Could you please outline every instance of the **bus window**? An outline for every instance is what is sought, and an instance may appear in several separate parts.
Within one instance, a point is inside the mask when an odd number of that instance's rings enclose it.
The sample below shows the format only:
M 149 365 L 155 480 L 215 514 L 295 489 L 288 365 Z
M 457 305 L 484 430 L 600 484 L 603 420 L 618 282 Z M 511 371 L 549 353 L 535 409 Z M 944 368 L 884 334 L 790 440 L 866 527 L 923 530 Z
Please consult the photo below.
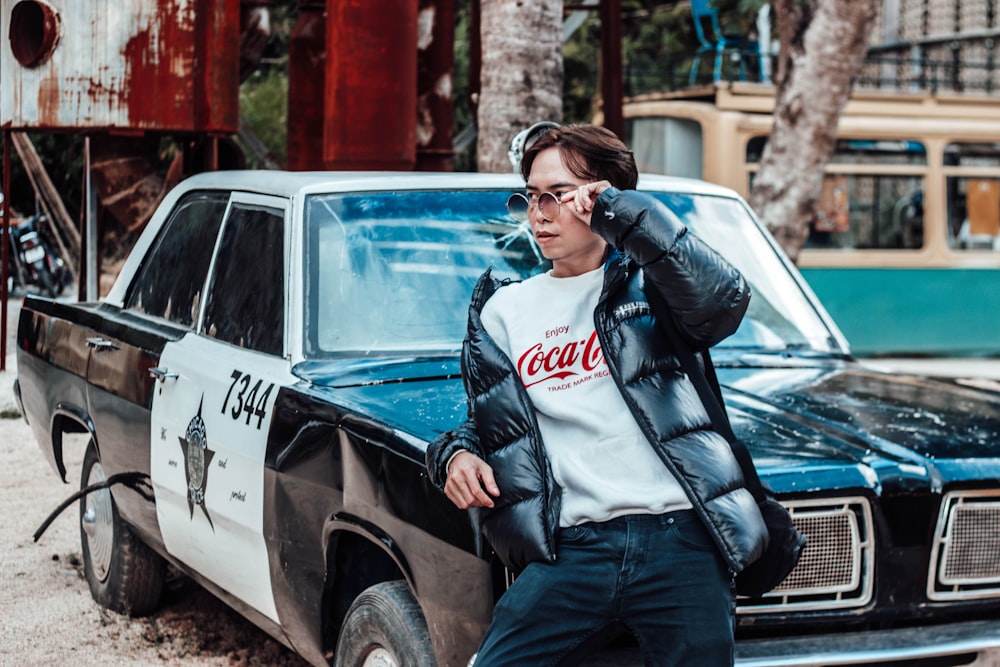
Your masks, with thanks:
M 702 179 L 702 128 L 698 122 L 686 119 L 666 117 L 630 118 L 627 131 L 640 172 L 653 173 L 692 178 Z
M 923 176 L 886 173 L 840 173 L 839 165 L 872 168 L 916 165 L 925 166 L 928 160 L 923 144 L 913 141 L 897 141 L 840 139 L 828 164 L 838 166 L 836 173 L 826 175 L 824 191 L 826 201 L 821 197 L 806 247 L 865 249 L 897 249 L 916 250 L 923 246 L 924 227 L 923 212 Z M 831 231 L 831 218 L 837 226 Z M 838 180 L 828 185 L 830 179 Z
M 990 143 L 951 143 L 945 148 L 944 159 L 946 178 L 949 247 L 958 250 L 991 250 L 1000 251 L 1000 168 L 1000 144 Z
M 944 153 L 944 165 L 951 167 L 1000 167 L 1000 143 L 951 143 L 946 146 Z
M 763 152 L 767 142 L 767 136 L 754 136 L 748 140 L 747 145 L 745 162 L 748 164 L 755 164 L 760 162 Z
M 824 177 L 824 185 L 806 246 L 810 248 L 871 249 L 900 249 L 914 250 L 922 248 L 924 232 L 922 178 L 913 176 L 829 174 Z
M 923 202 L 924 172 L 928 161 L 923 143 L 907 140 L 900 141 L 839 139 L 829 161 L 806 248 L 839 249 L 920 250 L 924 243 L 924 209 Z M 768 138 L 761 136 L 752 138 L 747 142 L 746 157 L 748 165 L 759 163 Z

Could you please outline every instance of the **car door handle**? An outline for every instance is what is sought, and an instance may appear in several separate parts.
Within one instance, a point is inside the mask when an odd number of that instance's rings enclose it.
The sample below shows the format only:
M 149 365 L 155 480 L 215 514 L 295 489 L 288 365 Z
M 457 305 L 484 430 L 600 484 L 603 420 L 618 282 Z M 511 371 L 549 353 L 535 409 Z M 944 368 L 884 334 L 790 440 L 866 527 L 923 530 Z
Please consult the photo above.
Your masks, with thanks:
M 179 377 L 179 374 L 162 367 L 153 367 L 148 370 L 150 376 L 160 382 L 164 382 L 168 379 L 175 379 Z
M 107 350 L 116 350 L 120 349 L 118 345 L 106 339 L 99 337 L 91 337 L 86 340 L 88 346 L 98 351 Z

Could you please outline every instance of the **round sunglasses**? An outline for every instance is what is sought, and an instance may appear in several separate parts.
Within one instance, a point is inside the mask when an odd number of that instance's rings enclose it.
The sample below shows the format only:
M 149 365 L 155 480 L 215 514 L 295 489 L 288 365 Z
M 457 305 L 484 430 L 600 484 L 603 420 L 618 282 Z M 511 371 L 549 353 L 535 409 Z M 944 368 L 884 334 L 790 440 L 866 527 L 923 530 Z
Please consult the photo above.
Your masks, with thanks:
M 558 217 L 561 209 L 561 203 L 558 197 L 549 191 L 544 193 L 526 195 L 522 193 L 515 193 L 510 196 L 506 205 L 510 215 L 520 221 L 527 221 L 530 208 L 537 207 L 544 220 L 550 221 Z

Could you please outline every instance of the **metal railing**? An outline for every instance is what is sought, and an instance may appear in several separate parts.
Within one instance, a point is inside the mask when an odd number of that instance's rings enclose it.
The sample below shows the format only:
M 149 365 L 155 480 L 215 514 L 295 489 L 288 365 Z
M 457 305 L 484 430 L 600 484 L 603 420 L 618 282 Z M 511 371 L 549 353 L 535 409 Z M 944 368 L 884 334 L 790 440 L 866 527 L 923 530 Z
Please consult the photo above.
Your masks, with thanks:
M 970 39 L 928 38 L 919 42 L 899 42 L 871 47 L 855 81 L 855 89 L 907 92 L 925 92 L 936 94 L 943 91 L 992 94 L 1000 90 L 1000 65 L 994 57 L 995 39 L 991 31 Z M 656 62 L 648 61 L 626 63 L 624 91 L 627 96 L 661 92 L 673 92 L 688 88 L 692 57 L 690 53 L 676 53 Z M 767 72 L 774 71 L 776 55 L 752 50 L 726 51 L 721 80 L 732 82 L 743 80 L 768 83 Z M 703 63 L 696 78 L 696 87 L 712 83 L 712 68 Z M 968 57 L 967 52 L 975 52 L 980 57 Z
M 870 55 L 863 65 L 855 84 L 855 88 L 898 91 L 903 92 L 927 92 L 934 94 L 944 91 L 993 94 L 998 88 L 997 65 L 990 59 L 980 62 L 964 60 L 960 58 L 932 58 L 925 55 L 910 56 Z

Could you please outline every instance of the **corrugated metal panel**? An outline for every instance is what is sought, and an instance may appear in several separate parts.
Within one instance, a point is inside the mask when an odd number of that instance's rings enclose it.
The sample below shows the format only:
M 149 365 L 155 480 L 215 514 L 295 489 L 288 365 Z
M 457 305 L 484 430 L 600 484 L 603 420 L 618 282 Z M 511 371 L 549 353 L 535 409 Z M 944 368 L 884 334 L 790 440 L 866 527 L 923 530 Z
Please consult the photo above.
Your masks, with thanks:
M 10 27 L 0 41 L 0 125 L 28 129 L 109 129 L 236 132 L 238 125 L 238 96 L 239 0 L 88 0 L 49 0 L 45 3 L 58 18 L 59 31 L 50 55 L 32 66 L 23 66 L 14 55 L 18 38 L 33 39 L 26 31 L 43 29 L 30 24 L 18 26 L 20 32 L 13 34 L 12 11 L 43 3 L 36 0 L 0 0 L 2 24 Z

